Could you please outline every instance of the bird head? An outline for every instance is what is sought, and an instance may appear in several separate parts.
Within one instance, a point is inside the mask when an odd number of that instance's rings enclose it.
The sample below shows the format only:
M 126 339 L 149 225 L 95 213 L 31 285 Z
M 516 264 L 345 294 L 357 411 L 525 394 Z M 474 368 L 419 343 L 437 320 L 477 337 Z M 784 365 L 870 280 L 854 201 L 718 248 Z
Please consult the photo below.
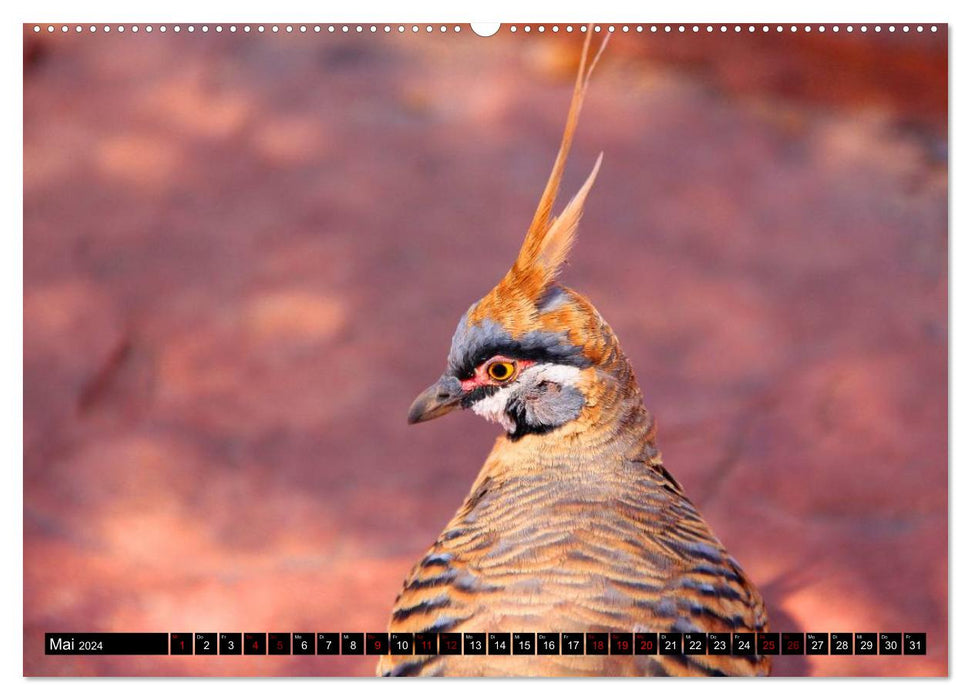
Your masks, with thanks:
M 584 45 L 567 121 L 557 158 L 516 261 L 499 283 L 463 315 L 453 336 L 447 367 L 441 378 L 417 397 L 408 414 L 409 423 L 423 422 L 465 407 L 501 425 L 514 438 L 525 434 L 549 432 L 578 418 L 592 400 L 598 369 L 618 361 L 619 350 L 610 330 L 593 306 L 581 295 L 556 281 L 573 242 L 586 198 L 599 170 L 602 153 L 584 184 L 557 217 L 551 214 L 589 78 L 606 42 L 588 64 L 590 32 Z

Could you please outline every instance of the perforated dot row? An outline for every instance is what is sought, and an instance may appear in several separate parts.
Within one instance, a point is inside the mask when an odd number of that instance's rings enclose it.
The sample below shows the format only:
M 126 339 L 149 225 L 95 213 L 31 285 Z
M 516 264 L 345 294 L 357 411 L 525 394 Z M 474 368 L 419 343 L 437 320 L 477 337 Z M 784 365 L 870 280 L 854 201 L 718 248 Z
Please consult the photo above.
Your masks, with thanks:
M 462 32 L 462 28 L 456 25 L 213 25 L 127 25 L 33 25 L 34 33 L 75 32 L 134 33 L 170 32 L 206 33 L 213 32 L 302 33 L 377 33 Z M 839 33 L 897 31 L 938 32 L 938 25 L 813 25 L 703 25 L 593 25 L 593 32 L 652 33 L 737 33 L 828 32 Z M 511 25 L 506 28 L 511 33 L 521 32 L 530 33 L 589 31 L 587 25 L 537 25 Z
M 234 33 L 240 32 L 273 33 L 376 33 L 380 31 L 387 33 L 395 31 L 401 33 L 410 32 L 414 33 L 423 32 L 461 32 L 462 28 L 457 25 L 211 25 L 193 25 L 127 25 L 33 25 L 33 32 L 38 33 L 45 31 L 51 33 L 58 31 L 65 33 L 72 31 L 79 33 L 85 32 L 94 33 L 99 32 L 136 33 L 140 32 L 151 33 L 155 31 L 163 33 L 170 32 L 207 33 L 212 32 L 221 33 L 225 32 Z
M 884 31 L 923 32 L 927 29 L 932 32 L 938 32 L 938 26 L 934 25 L 836 25 L 727 25 L 723 24 L 713 25 L 709 24 L 673 25 L 593 25 L 593 32 L 680 33 L 738 33 L 801 32 L 824 32 L 831 31 L 835 33 L 842 31 L 849 33 L 856 31 L 865 33 L 869 31 L 879 32 Z M 550 26 L 512 25 L 507 29 L 514 33 L 520 30 L 527 33 L 534 31 L 541 33 L 548 31 L 557 32 L 562 30 L 568 32 L 578 31 L 587 32 L 587 25 L 561 27 L 557 25 Z

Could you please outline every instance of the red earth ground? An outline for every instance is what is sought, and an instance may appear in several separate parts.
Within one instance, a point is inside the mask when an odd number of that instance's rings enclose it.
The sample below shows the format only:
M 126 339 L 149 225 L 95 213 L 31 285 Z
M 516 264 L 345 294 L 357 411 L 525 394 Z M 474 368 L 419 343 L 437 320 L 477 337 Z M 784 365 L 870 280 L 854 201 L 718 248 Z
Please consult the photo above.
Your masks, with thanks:
M 498 280 L 513 259 L 554 156 L 569 99 L 578 39 L 564 34 L 376 33 L 98 33 L 37 35 L 25 27 L 24 157 L 24 672 L 29 675 L 356 675 L 373 673 L 373 657 L 55 657 L 42 654 L 44 631 L 381 631 L 405 574 L 461 503 L 497 432 L 472 414 L 409 428 L 404 415 L 413 396 L 440 375 L 458 316 Z M 617 35 L 594 78 L 566 176 L 566 190 L 577 188 L 601 150 L 605 156 L 564 281 L 588 295 L 615 328 L 657 418 L 664 461 L 764 593 L 775 631 L 926 631 L 930 653 L 923 657 L 785 657 L 775 664 L 779 675 L 940 675 L 948 673 L 947 189 L 946 39 L 945 35 L 835 35 Z

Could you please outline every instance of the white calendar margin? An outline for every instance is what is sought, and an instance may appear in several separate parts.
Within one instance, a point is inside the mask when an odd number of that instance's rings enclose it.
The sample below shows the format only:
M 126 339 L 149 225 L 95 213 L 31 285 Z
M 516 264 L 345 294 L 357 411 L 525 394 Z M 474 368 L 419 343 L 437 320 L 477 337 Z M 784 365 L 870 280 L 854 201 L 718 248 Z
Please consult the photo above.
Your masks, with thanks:
M 588 4 L 495 0 L 475 6 L 440 0 L 401 2 L 310 3 L 279 0 L 259 6 L 222 2 L 203 3 L 172 0 L 163 4 L 56 0 L 49 2 L 9 3 L 3 9 L 3 93 L 8 102 L 3 115 L 3 209 L 14 221 L 2 237 L 0 315 L 5 333 L 0 352 L 1 444 L 5 446 L 2 543 L 8 574 L 3 577 L 4 628 L 0 637 L 0 686 L 5 697 L 73 698 L 82 694 L 110 698 L 168 699 L 174 692 L 190 698 L 227 690 L 243 700 L 273 695 L 353 697 L 386 694 L 399 698 L 424 698 L 434 681 L 396 682 L 379 679 L 82 679 L 23 679 L 22 674 L 23 353 L 22 23 L 110 22 L 114 24 L 178 22 L 414 22 L 429 23 L 506 22 L 578 23 L 595 19 L 602 22 L 898 23 L 950 23 L 951 126 L 967 120 L 971 81 L 971 25 L 966 8 L 941 0 L 853 3 L 842 0 L 815 0 L 802 6 L 770 0 L 736 0 L 732 2 L 656 3 L 604 0 Z M 643 683 L 662 683 L 649 690 L 678 698 L 743 696 L 750 698 L 816 699 L 819 693 L 845 695 L 896 690 L 913 697 L 933 692 L 934 697 L 968 697 L 969 657 L 971 646 L 964 637 L 971 630 L 969 556 L 971 440 L 971 326 L 971 226 L 967 212 L 970 152 L 966 125 L 958 132 L 949 129 L 951 176 L 950 260 L 951 358 L 965 358 L 952 367 L 950 426 L 961 426 L 951 442 L 950 500 L 951 506 L 949 612 L 950 632 L 950 680 L 907 679 L 902 686 L 888 679 L 769 679 L 712 681 L 613 679 L 573 680 L 469 680 L 448 682 L 440 690 L 470 700 L 514 692 L 533 695 L 552 691 L 564 697 L 649 692 Z M 875 682 L 883 687 L 863 688 Z

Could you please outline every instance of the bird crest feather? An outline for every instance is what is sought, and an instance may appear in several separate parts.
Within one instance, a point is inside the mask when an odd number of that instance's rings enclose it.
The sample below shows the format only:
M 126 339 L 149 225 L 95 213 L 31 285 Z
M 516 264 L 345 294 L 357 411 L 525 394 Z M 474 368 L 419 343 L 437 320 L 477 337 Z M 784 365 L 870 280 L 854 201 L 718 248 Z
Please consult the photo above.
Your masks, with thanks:
M 581 56 L 566 124 L 556 159 L 516 261 L 500 285 L 514 287 L 531 299 L 538 299 L 556 276 L 571 249 L 586 198 L 598 173 L 603 153 L 599 155 L 590 174 L 581 188 L 557 217 L 552 217 L 552 208 L 556 198 L 584 99 L 592 73 L 607 43 L 608 34 L 594 57 L 588 61 L 593 30 L 588 28 Z

